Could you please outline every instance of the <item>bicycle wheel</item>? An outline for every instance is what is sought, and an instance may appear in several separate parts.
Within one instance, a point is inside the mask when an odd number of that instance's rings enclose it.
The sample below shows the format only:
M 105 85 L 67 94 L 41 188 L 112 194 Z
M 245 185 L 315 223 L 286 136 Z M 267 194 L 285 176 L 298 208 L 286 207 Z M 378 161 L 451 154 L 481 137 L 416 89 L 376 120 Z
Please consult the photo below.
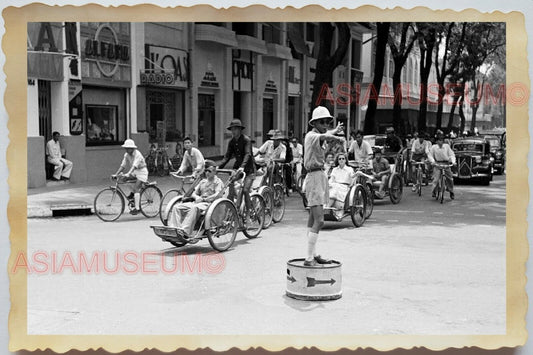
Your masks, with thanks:
M 366 193 L 366 202 L 365 215 L 365 219 L 367 219 L 372 215 L 374 204 L 374 189 L 371 183 L 367 184 L 366 185 L 365 191 Z
M 208 209 L 205 216 L 205 224 L 207 237 L 210 244 L 216 251 L 224 251 L 230 248 L 236 237 L 238 229 L 238 215 L 234 205 L 232 202 L 226 199 L 220 199 L 213 202 Z
M 259 193 L 263 198 L 265 202 L 265 215 L 263 227 L 265 229 L 269 227 L 272 223 L 273 222 L 272 218 L 273 206 L 273 193 L 271 188 L 267 186 L 264 186 L 259 189 Z
M 174 198 L 184 194 L 185 193 L 181 190 L 175 189 L 171 189 L 164 194 L 161 200 L 159 208 L 159 214 L 161 222 L 162 222 L 166 227 L 168 218 L 167 207 L 168 205 Z
M 442 172 L 441 175 L 440 181 L 440 185 L 439 200 L 441 204 L 442 204 L 444 200 L 445 190 L 446 192 L 444 177 L 444 172 Z
M 96 196 L 94 202 L 94 211 L 98 218 L 106 222 L 114 221 L 118 219 L 124 211 L 125 205 L 124 197 L 122 195 L 116 188 L 110 187 L 99 192 Z
M 276 223 L 280 222 L 283 218 L 285 211 L 285 197 L 283 185 L 277 184 L 274 186 L 273 201 L 273 207 L 272 218 L 275 223 Z
M 391 181 L 389 187 L 390 199 L 393 204 L 398 204 L 400 201 L 402 197 L 403 186 L 402 181 L 399 175 L 398 174 L 394 174 L 390 177 Z
M 417 170 L 417 191 L 419 196 L 421 196 L 422 186 L 422 171 L 419 167 Z
M 366 200 L 367 200 L 366 193 L 365 189 L 361 185 L 357 185 L 354 189 L 353 196 L 351 201 L 350 212 L 351 219 L 354 226 L 358 228 L 358 227 L 362 226 L 365 220 Z
M 141 191 L 140 196 L 140 209 L 143 215 L 148 218 L 152 218 L 157 216 L 159 212 L 159 209 L 162 198 L 162 194 L 160 190 L 155 186 L 151 185 L 146 187 Z
M 263 198 L 258 194 L 253 194 L 250 196 L 251 204 L 251 211 L 247 211 L 245 206 L 245 213 L 244 228 L 243 232 L 248 239 L 256 238 L 262 230 L 265 216 L 265 203 Z

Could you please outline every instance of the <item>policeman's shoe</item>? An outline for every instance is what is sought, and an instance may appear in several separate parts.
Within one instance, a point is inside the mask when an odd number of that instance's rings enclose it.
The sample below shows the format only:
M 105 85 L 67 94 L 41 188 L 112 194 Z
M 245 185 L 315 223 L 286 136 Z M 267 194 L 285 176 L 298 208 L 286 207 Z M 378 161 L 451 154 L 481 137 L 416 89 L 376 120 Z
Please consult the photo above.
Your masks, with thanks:
M 454 192 L 450 192 L 450 197 L 453 201 L 455 196 L 454 193 Z
M 309 260 L 305 260 L 303 264 L 305 266 L 315 266 L 319 265 L 317 261 L 315 259 L 308 261 Z
M 136 215 L 141 211 L 138 209 L 132 209 L 131 211 L 130 209 L 130 214 L 135 215 Z
M 330 260 L 322 258 L 320 255 L 318 255 L 314 257 L 314 260 L 319 264 L 330 264 L 333 262 Z

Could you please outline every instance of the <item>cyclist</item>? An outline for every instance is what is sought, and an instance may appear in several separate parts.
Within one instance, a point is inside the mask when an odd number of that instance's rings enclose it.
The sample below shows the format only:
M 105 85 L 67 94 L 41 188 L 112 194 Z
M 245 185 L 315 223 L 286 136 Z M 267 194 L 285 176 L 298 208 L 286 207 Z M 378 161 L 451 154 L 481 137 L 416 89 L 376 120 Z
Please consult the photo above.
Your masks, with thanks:
M 187 202 L 181 203 L 174 207 L 169 217 L 169 226 L 178 228 L 186 236 L 191 236 L 198 218 L 202 212 L 206 211 L 210 203 L 216 199 L 219 193 L 223 190 L 224 184 L 221 179 L 216 176 L 216 166 L 214 162 L 210 160 L 205 160 L 205 167 L 206 177 L 201 181 L 190 197 L 194 198 L 194 202 Z
M 354 159 L 356 164 L 371 166 L 372 162 L 372 158 L 373 152 L 371 147 L 369 143 L 363 140 L 363 132 L 360 130 L 355 133 L 355 140 L 351 143 L 348 154 L 353 154 Z
M 388 127 L 386 130 L 386 134 L 387 136 L 385 142 L 386 151 L 396 153 L 402 150 L 403 146 L 402 141 L 395 133 L 395 131 L 393 127 Z
M 192 141 L 190 137 L 186 137 L 183 139 L 184 151 L 182 162 L 180 167 L 178 170 L 178 174 L 183 174 L 187 171 L 192 171 L 193 178 L 195 178 L 203 172 L 204 168 L 205 160 L 200 150 L 194 147 Z
M 418 134 L 418 139 L 412 141 L 410 156 L 410 161 L 419 162 L 425 162 L 427 158 L 429 153 L 429 149 L 431 148 L 431 143 L 425 139 L 426 137 L 425 133 Z M 412 165 L 412 176 L 415 176 L 415 167 L 416 166 Z M 422 165 L 423 172 L 426 173 L 425 165 Z M 412 191 L 416 191 L 416 187 L 413 183 Z
M 374 153 L 375 157 L 372 162 L 373 175 L 379 183 L 380 182 L 378 191 L 375 192 L 376 197 L 379 199 L 384 199 L 384 189 L 388 182 L 389 177 L 391 173 L 390 165 L 387 159 L 382 157 L 382 152 L 380 148 L 376 148 Z
M 285 138 L 280 131 L 276 131 L 272 138 L 264 143 L 259 149 L 259 154 L 263 156 L 255 160 L 260 163 L 262 162 L 267 164 L 272 161 L 279 162 L 285 162 L 285 158 L 287 153 L 287 148 L 281 141 Z
M 437 132 L 436 143 L 430 149 L 428 154 L 428 158 L 432 165 L 439 163 L 451 163 L 455 166 L 456 160 L 455 154 L 448 144 L 444 143 L 444 135 L 441 131 Z M 443 171 L 445 175 L 446 186 L 452 200 L 454 199 L 453 184 L 453 178 L 451 168 L 447 167 Z M 433 181 L 432 196 L 436 198 L 436 187 L 440 178 L 440 173 L 441 169 L 435 168 L 433 170 Z
M 318 238 L 319 232 L 324 223 L 323 207 L 329 203 L 329 194 L 328 181 L 324 170 L 325 156 L 322 146 L 325 141 L 344 141 L 343 137 L 338 137 L 334 134 L 342 131 L 342 122 L 335 129 L 328 131 L 328 127 L 333 118 L 326 107 L 318 106 L 313 111 L 312 116 L 309 122 L 313 129 L 306 134 L 304 144 L 305 148 L 304 165 L 308 173 L 307 173 L 304 184 L 306 186 L 305 191 L 306 196 L 310 210 L 307 226 L 308 230 L 307 256 L 304 262 L 304 266 L 315 266 L 319 264 L 331 263 L 331 261 L 323 258 L 316 254 L 316 245 Z
M 251 139 L 242 133 L 244 127 L 239 119 L 233 119 L 227 129 L 231 131 L 232 135 L 232 138 L 229 143 L 224 157 L 222 161 L 219 165 L 219 168 L 223 168 L 227 164 L 230 159 L 235 158 L 233 169 L 244 172 L 246 176 L 243 187 L 243 192 L 247 209 L 249 212 L 251 209 L 250 190 L 254 179 L 256 170 L 253 156 Z M 234 184 L 230 184 L 228 198 L 233 200 L 236 196 Z M 240 206 L 242 200 L 238 200 L 236 205 Z
M 299 143 L 297 138 L 296 137 L 292 137 L 290 147 L 292 151 L 293 158 L 291 162 L 292 167 L 293 171 L 296 171 L 295 181 L 294 183 L 296 184 L 302 172 L 303 154 L 303 148 L 302 144 Z
M 135 208 L 130 211 L 131 214 L 135 215 L 139 213 L 140 209 L 140 189 L 143 183 L 146 183 L 148 178 L 148 171 L 144 157 L 137 149 L 137 147 L 132 139 L 127 139 L 122 146 L 126 151 L 120 166 L 115 175 L 112 176 L 115 178 L 125 170 L 129 165 L 129 171 L 123 175 L 127 178 L 136 179 L 135 183 L 132 188 L 132 191 L 128 197 L 128 199 L 134 198 Z

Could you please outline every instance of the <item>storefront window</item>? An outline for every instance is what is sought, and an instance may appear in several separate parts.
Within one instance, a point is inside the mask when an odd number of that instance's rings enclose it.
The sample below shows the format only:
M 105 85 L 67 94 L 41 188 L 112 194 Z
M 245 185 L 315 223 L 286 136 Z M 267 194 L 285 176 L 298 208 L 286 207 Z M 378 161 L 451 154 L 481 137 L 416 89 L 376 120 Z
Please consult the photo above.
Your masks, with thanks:
M 88 145 L 113 144 L 119 143 L 118 128 L 118 111 L 117 106 L 108 106 L 86 105 L 87 129 L 87 141 Z

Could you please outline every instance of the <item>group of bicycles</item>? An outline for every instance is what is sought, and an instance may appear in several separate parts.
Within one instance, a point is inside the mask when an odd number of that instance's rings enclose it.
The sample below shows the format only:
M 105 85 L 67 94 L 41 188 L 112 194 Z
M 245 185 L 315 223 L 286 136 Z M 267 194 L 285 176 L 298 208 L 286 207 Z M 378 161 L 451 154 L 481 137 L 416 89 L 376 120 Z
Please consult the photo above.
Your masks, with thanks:
M 218 169 L 217 174 L 226 176 L 222 191 L 200 216 L 195 224 L 192 235 L 184 235 L 183 231 L 169 225 L 170 216 L 178 204 L 193 202 L 192 193 L 203 178 L 203 173 L 195 177 L 191 175 L 184 176 L 172 171 L 170 175 L 175 179 L 175 186 L 164 194 L 160 191 L 155 182 L 144 183 L 140 191 L 140 211 L 145 217 L 153 218 L 159 215 L 162 225 L 151 227 L 157 236 L 177 247 L 194 244 L 206 237 L 211 245 L 216 251 L 224 251 L 230 248 L 233 244 L 239 231 L 243 232 L 246 237 L 252 239 L 257 237 L 264 228 L 268 228 L 271 224 L 281 222 L 285 213 L 285 196 L 287 191 L 282 173 L 283 165 L 277 163 L 268 166 L 264 174 L 257 177 L 249 196 L 250 206 L 246 205 L 243 186 L 246 176 L 245 172 L 228 169 Z M 126 206 L 132 211 L 135 207 L 134 200 L 132 195 L 127 196 L 121 185 L 134 182 L 121 175 L 111 177 L 114 184 L 100 191 L 94 199 L 94 213 L 102 220 L 108 222 L 115 221 L 124 213 Z M 235 191 L 234 196 L 230 196 L 230 186 Z

